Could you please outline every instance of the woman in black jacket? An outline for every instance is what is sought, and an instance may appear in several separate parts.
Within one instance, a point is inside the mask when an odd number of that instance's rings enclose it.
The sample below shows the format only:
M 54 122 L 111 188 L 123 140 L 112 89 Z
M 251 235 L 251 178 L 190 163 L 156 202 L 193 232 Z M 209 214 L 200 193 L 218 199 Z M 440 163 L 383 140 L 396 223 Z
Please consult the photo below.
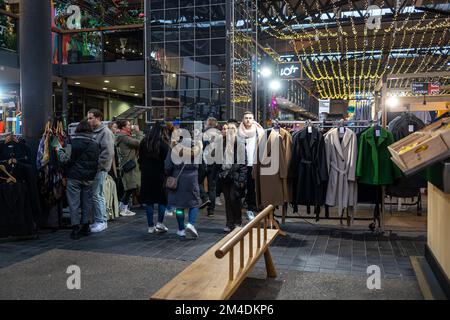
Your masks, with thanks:
M 147 134 L 140 144 L 138 161 L 140 166 L 141 174 L 141 180 L 140 203 L 145 204 L 147 213 L 148 229 L 148 233 L 157 233 L 166 232 L 169 230 L 163 223 L 167 202 L 164 186 L 165 175 L 164 174 L 164 162 L 169 150 L 169 144 L 164 131 L 165 130 L 160 122 L 156 122 L 152 128 Z M 154 223 L 154 204 L 158 205 L 158 217 L 156 227 Z
M 225 232 L 231 232 L 236 226 L 240 227 L 242 224 L 242 194 L 245 189 L 247 178 L 247 167 L 245 163 L 245 146 L 244 148 L 238 148 L 237 129 L 237 125 L 234 121 L 229 121 L 228 128 L 225 139 L 225 144 L 222 171 L 219 175 L 219 178 L 225 200 L 226 218 L 226 226 L 224 229 Z M 239 158 L 237 152 L 242 149 L 244 154 Z M 238 163 L 242 157 L 242 163 Z
M 91 208 L 93 207 L 92 198 L 92 184 L 98 169 L 99 146 L 92 134 L 92 129 L 87 120 L 82 120 L 76 128 L 75 135 L 71 137 L 71 148 L 61 149 L 57 151 L 62 162 L 67 162 L 67 183 L 66 194 L 71 216 L 71 222 L 73 229 L 71 235 L 71 239 L 79 239 L 82 234 L 86 236 L 90 234 L 89 220 Z M 80 205 L 81 207 L 81 220 L 79 213 Z

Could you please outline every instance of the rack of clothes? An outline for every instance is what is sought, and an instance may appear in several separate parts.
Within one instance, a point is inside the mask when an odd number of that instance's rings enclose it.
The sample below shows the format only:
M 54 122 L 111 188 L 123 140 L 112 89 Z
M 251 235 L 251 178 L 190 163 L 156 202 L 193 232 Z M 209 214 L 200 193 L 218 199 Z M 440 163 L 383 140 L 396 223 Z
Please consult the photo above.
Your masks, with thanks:
M 31 162 L 31 150 L 22 137 L 12 134 L 3 135 L 0 141 L 0 238 L 14 239 L 19 238 L 35 238 L 39 229 L 41 216 L 41 208 L 38 193 L 38 188 L 35 170 Z
M 283 206 L 283 213 L 281 217 L 284 223 L 288 204 L 292 204 L 295 214 L 294 218 L 313 219 L 339 219 L 342 224 L 345 212 L 347 216 L 347 224 L 350 225 L 352 220 L 364 220 L 371 221 L 369 229 L 381 228 L 382 187 L 393 183 L 401 174 L 391 161 L 387 146 L 394 142 L 392 134 L 378 125 L 378 121 L 370 120 L 344 121 L 275 121 L 273 128 L 266 129 L 266 144 L 259 147 L 268 150 L 271 141 L 275 139 L 280 142 L 274 146 L 279 154 L 280 163 L 279 170 L 270 177 L 259 176 L 261 190 L 267 189 L 271 190 L 269 200 L 258 202 L 263 204 L 269 201 L 273 204 Z M 366 203 L 375 204 L 373 218 L 354 217 L 355 208 L 358 203 Z M 330 217 L 329 212 L 330 207 L 338 207 L 339 217 Z M 298 214 L 299 206 L 306 206 L 308 215 Z M 322 206 L 325 208 L 325 217 L 320 216 Z M 257 182 L 257 190 L 264 199 L 263 193 L 259 190 Z M 311 211 L 311 206 L 314 210 L 314 216 L 309 215 Z M 365 129 L 357 134 L 355 129 Z M 283 128 L 283 124 L 287 126 L 288 130 Z
M 36 166 L 38 173 L 38 179 L 39 193 L 41 201 L 43 214 L 42 223 L 43 227 L 60 228 L 64 225 L 62 222 L 66 182 L 63 165 L 58 160 L 58 154 L 56 150 L 58 146 L 63 147 L 66 145 L 68 137 L 63 126 L 63 122 L 56 119 L 47 122 L 38 147 L 36 162 Z

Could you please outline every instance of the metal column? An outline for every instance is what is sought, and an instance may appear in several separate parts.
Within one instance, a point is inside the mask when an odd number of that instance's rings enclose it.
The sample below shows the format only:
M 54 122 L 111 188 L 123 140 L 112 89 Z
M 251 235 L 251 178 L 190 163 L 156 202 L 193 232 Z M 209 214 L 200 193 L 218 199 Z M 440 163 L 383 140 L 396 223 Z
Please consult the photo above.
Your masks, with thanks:
M 32 149 L 33 154 L 36 153 L 38 141 L 43 131 L 46 122 L 52 114 L 52 64 L 51 9 L 50 0 L 21 0 L 20 3 L 20 73 L 21 95 L 21 102 L 23 113 L 23 134 Z

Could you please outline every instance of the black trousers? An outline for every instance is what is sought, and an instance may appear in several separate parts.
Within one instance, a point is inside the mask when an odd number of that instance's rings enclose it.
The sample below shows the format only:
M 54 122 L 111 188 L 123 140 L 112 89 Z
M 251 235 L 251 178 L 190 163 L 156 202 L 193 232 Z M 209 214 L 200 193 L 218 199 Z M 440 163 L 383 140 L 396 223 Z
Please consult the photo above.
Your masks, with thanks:
M 237 225 L 242 225 L 242 204 L 240 190 L 233 182 L 227 181 L 223 183 L 222 188 L 225 200 L 226 218 L 226 225 L 231 228 L 233 228 Z
M 247 204 L 247 207 L 249 211 L 257 211 L 256 200 L 255 180 L 252 177 L 252 175 L 253 167 L 249 166 L 247 166 L 247 181 L 246 186 L 247 190 L 245 200 Z
M 216 187 L 218 176 L 218 167 L 216 164 L 208 165 L 203 166 L 203 170 L 199 170 L 199 183 L 202 201 L 206 201 L 208 199 L 211 201 L 207 209 L 208 212 L 214 212 L 215 208 L 216 191 Z M 208 192 L 205 191 L 203 182 L 206 177 L 208 184 Z

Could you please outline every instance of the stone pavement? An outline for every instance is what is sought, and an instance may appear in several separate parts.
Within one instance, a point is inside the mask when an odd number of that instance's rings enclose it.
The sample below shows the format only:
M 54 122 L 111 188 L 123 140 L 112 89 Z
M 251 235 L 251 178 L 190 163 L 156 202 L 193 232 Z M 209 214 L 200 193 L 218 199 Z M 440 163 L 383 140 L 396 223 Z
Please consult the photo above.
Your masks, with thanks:
M 416 283 L 415 276 L 409 259 L 411 255 L 423 256 L 426 237 L 425 233 L 394 233 L 384 236 L 375 235 L 367 230 L 353 230 L 332 226 L 314 226 L 300 221 L 283 224 L 281 228 L 287 232 L 286 238 L 279 236 L 271 247 L 271 251 L 276 268 L 280 273 L 291 277 L 298 273 L 314 273 L 316 277 L 334 276 L 367 278 L 366 270 L 368 265 L 376 265 L 380 267 L 383 279 L 406 281 L 405 283 Z M 55 249 L 69 251 L 87 252 L 164 259 L 169 262 L 175 260 L 188 263 L 194 260 L 225 235 L 222 229 L 225 224 L 224 214 L 219 208 L 214 218 L 207 218 L 204 212 L 199 215 L 197 226 L 200 237 L 196 239 L 180 239 L 176 234 L 176 217 L 167 217 L 165 222 L 170 231 L 165 234 L 148 234 L 145 212 L 140 209 L 135 217 L 122 217 L 109 223 L 107 231 L 74 241 L 69 238 L 70 230 L 61 230 L 51 233 L 41 234 L 39 239 L 17 242 L 0 243 L 0 268 L 14 267 L 14 264 Z M 257 263 L 256 268 L 264 268 L 263 258 Z

